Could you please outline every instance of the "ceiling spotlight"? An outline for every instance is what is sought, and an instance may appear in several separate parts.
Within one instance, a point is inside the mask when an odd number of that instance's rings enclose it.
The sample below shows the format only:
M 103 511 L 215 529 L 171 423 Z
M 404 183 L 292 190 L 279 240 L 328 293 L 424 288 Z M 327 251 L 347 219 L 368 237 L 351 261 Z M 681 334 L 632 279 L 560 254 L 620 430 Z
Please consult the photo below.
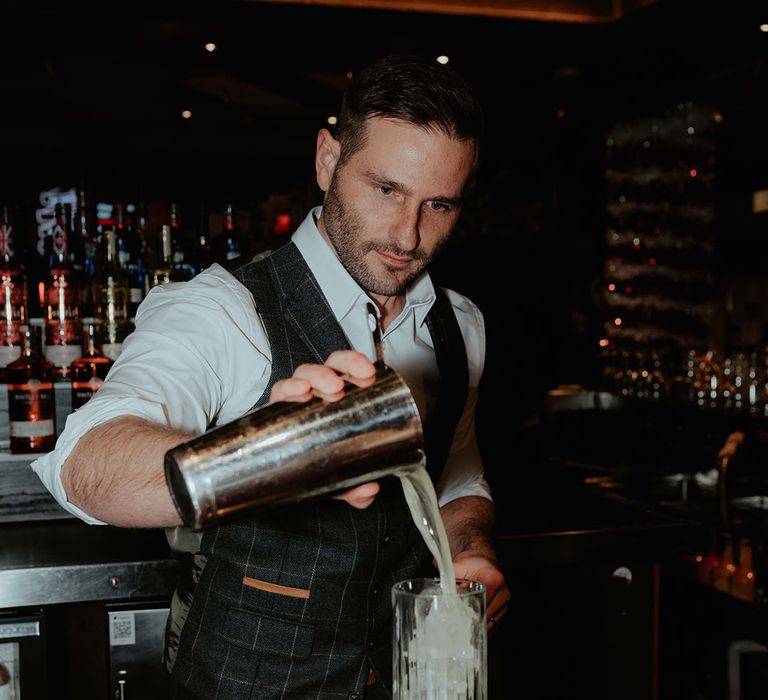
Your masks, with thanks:
M 337 122 L 337 117 L 335 116 L 329 116 L 327 119 L 327 123 L 330 125 L 335 125 Z
M 760 31 L 763 32 L 768 32 L 768 24 L 761 24 L 759 27 Z
M 181 113 L 182 118 L 187 119 L 191 118 L 192 114 L 193 113 L 189 110 L 183 110 Z
M 209 42 L 204 45 L 205 50 L 212 53 L 213 52 L 218 48 L 216 44 L 212 42 Z
M 450 60 L 448 56 L 444 55 L 439 55 L 436 59 L 437 62 L 443 65 L 444 65 L 448 64 Z

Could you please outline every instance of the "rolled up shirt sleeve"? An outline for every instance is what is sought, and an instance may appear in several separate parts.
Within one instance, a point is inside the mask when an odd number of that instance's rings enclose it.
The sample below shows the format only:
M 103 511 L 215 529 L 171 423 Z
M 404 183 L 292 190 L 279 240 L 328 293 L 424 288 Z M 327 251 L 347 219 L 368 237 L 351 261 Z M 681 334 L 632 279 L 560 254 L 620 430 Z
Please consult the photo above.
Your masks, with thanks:
M 81 438 L 96 426 L 117 417 L 135 416 L 157 424 L 193 434 L 201 433 L 216 423 L 233 420 L 249 410 L 266 385 L 270 366 L 270 358 L 265 333 L 254 310 L 251 294 L 226 271 L 215 265 L 191 281 L 153 288 L 137 312 L 135 329 L 124 342 L 121 353 L 98 392 L 83 406 L 69 416 L 53 451 L 34 460 L 31 467 L 62 508 L 89 524 L 104 524 L 68 502 L 61 480 L 61 467 Z

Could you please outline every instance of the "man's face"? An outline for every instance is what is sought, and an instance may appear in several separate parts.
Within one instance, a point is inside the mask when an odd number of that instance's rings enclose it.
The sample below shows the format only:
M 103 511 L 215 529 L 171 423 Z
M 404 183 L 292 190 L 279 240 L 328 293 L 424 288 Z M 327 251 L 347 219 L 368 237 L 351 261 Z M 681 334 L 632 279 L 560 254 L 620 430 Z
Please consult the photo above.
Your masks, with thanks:
M 434 255 L 447 240 L 458 219 L 461 198 L 472 169 L 475 153 L 473 142 L 456 140 L 439 131 L 426 131 L 401 121 L 381 118 L 372 118 L 367 121 L 365 144 L 342 165 L 335 167 L 325 195 L 322 217 L 325 230 L 344 266 L 359 285 L 369 293 L 382 296 L 399 296 L 424 270 Z

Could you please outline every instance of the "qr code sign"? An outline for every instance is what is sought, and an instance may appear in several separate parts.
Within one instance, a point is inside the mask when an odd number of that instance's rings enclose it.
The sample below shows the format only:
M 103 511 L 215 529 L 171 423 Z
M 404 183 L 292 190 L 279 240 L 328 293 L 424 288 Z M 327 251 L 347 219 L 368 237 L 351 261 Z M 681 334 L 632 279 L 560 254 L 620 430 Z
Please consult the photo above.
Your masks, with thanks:
M 123 612 L 119 613 L 111 613 L 109 619 L 110 646 L 128 645 L 132 645 L 136 643 L 135 628 L 135 615 L 131 612 Z

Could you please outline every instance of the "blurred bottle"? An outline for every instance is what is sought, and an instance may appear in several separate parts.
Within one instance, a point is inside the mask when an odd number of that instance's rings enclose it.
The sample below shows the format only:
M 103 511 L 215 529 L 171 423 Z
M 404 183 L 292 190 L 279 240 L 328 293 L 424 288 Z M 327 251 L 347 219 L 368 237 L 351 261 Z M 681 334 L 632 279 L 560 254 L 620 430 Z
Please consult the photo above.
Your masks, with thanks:
M 44 283 L 44 303 L 43 307 L 45 331 L 45 357 L 56 367 L 56 377 L 60 380 L 69 380 L 70 364 L 82 354 L 82 325 L 80 319 L 81 291 L 77 276 L 70 262 L 67 229 L 62 204 L 57 204 L 55 209 L 56 215 L 56 223 L 51 234 L 51 265 Z
M 84 328 L 84 354 L 73 363 L 71 372 L 72 378 L 72 392 L 71 397 L 73 410 L 77 409 L 83 405 L 98 391 L 114 362 L 103 354 L 101 350 L 101 335 L 98 323 L 89 323 Z
M 91 316 L 93 312 L 91 293 L 95 272 L 95 266 L 97 250 L 97 240 L 93 217 L 89 205 L 85 188 L 81 187 L 78 192 L 77 206 L 75 226 L 76 230 L 73 245 L 77 250 L 82 261 L 83 271 L 83 276 L 80 282 L 84 293 L 81 302 L 81 310 L 84 316 Z
M 195 251 L 195 266 L 198 273 L 208 268 L 215 260 L 215 252 L 211 240 L 209 228 L 208 213 L 204 203 L 201 203 L 199 213 L 199 228 L 197 233 Z
M 41 355 L 38 349 L 40 342 L 40 329 L 34 326 L 25 325 L 20 327 L 20 335 L 22 340 L 21 355 L 7 366 L 8 392 L 10 431 L 10 450 L 13 454 L 51 451 L 55 445 L 56 438 L 55 419 L 55 404 L 53 384 L 56 368 Z
M 191 252 L 188 248 L 187 241 L 187 237 L 182 225 L 179 207 L 178 203 L 172 201 L 169 206 L 169 215 L 171 234 L 172 256 L 173 268 L 175 272 L 174 276 L 177 281 L 184 281 L 192 279 L 196 275 L 196 270 L 191 260 Z
M 712 570 L 712 584 L 715 589 L 728 593 L 731 588 L 731 583 L 736 567 L 734 560 L 733 544 L 730 535 L 725 535 L 722 552 L 717 564 Z
M 156 261 L 151 274 L 151 287 L 170 283 L 175 281 L 173 264 L 172 251 L 171 229 L 169 225 L 164 224 L 160 226 L 156 255 Z
M 219 242 L 218 259 L 222 261 L 228 261 L 240 257 L 242 250 L 242 237 L 237 227 L 234 206 L 232 203 L 226 203 L 224 210 L 224 227 Z
M 134 217 L 128 215 L 127 210 L 121 205 L 116 205 L 117 214 L 115 220 L 118 250 L 118 260 L 120 267 L 124 270 L 129 291 L 128 306 L 128 317 L 133 318 L 144 296 L 140 257 L 141 249 L 139 238 L 134 225 Z
M 1 205 L 0 210 L 0 294 L 2 294 L 2 306 L 0 310 L 0 381 L 6 382 L 5 369 L 8 364 L 19 357 L 21 353 L 22 341 L 20 334 L 20 327 L 28 323 L 28 290 L 26 273 L 16 260 L 13 241 L 14 231 L 11 210 L 7 205 Z
M 129 291 L 127 273 L 120 267 L 118 259 L 117 235 L 115 229 L 105 229 L 102 234 L 102 239 L 93 289 L 94 309 L 94 318 L 103 330 L 102 352 L 112 360 L 116 360 L 121 351 L 123 342 L 133 329 L 129 319 L 128 310 Z
M 753 555 L 752 542 L 747 539 L 741 539 L 739 549 L 739 563 L 734 572 L 731 583 L 731 593 L 737 597 L 748 602 L 754 602 L 756 589 L 755 572 L 753 566 Z

